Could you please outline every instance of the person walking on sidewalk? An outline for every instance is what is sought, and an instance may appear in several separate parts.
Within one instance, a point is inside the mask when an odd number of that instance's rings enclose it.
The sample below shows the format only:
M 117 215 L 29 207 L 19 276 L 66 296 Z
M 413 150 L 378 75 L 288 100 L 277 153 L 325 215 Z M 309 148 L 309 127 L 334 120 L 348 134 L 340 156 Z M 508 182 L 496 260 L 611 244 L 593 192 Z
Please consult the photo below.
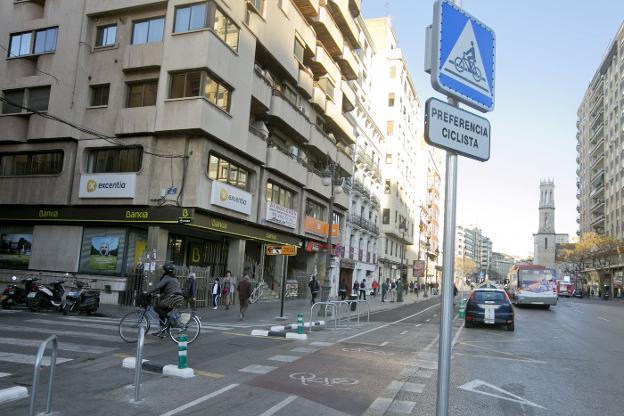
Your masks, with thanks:
M 361 300 L 361 299 L 366 300 L 366 280 L 364 279 L 363 278 L 359 286 L 359 295 L 358 299 Z
M 239 294 L 240 314 L 239 313 L 240 320 L 244 320 L 246 311 L 248 307 L 250 297 L 252 292 L 251 285 L 249 278 L 249 274 L 245 273 L 242 280 L 238 283 L 237 290 Z
M 395 302 L 397 291 L 396 287 L 396 283 L 394 279 L 393 279 L 390 284 L 390 295 L 391 301 L 389 302 Z
M 311 304 L 313 305 L 316 301 L 316 297 L 317 297 L 320 290 L 320 286 L 317 280 L 316 281 L 316 276 L 312 275 L 312 279 L 310 281 L 308 285 L 311 291 Z
M 339 294 L 342 301 L 346 300 L 348 288 L 347 285 L 346 280 L 343 278 L 340 283 L 339 290 Z
M 417 283 L 415 284 L 414 285 L 414 291 L 417 298 L 419 297 L 419 284 Z
M 211 294 L 213 308 L 215 311 L 218 307 L 217 304 L 221 291 L 221 287 L 220 283 L 219 278 L 216 278 L 214 282 L 212 287 Z
M 373 297 L 376 297 L 377 292 L 378 294 L 379 285 L 376 279 L 373 281 L 371 286 L 373 290 Z
M 187 303 L 194 312 L 196 309 L 196 301 L 198 286 L 195 273 L 191 272 L 188 276 L 184 286 L 183 294 L 185 301 L 185 307 Z
M 382 298 L 381 302 L 386 302 L 385 298 L 389 289 L 389 279 L 386 279 L 382 284 Z

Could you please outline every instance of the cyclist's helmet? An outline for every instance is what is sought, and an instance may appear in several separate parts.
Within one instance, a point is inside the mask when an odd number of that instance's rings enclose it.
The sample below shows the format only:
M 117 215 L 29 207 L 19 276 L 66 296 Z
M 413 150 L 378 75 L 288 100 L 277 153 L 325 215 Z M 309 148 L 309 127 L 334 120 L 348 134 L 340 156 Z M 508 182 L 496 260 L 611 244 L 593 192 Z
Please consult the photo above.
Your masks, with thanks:
M 175 270 L 174 264 L 170 262 L 163 264 L 163 269 L 166 274 L 173 274 Z

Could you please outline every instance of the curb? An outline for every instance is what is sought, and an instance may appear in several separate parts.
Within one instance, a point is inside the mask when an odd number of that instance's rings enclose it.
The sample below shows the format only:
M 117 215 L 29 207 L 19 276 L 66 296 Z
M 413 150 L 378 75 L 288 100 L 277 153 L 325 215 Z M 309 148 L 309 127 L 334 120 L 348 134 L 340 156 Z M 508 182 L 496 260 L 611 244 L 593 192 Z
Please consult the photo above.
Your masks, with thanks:
M 142 370 L 153 373 L 162 374 L 162 376 L 167 376 L 183 378 L 190 378 L 194 377 L 194 371 L 192 368 L 188 367 L 184 369 L 180 369 L 175 365 L 168 365 L 149 362 L 149 360 L 142 359 Z M 135 369 L 136 365 L 136 361 L 135 357 L 125 357 L 122 362 L 122 367 L 128 369 Z
M 300 334 L 288 332 L 279 331 L 265 330 L 252 330 L 251 336 L 272 337 L 279 337 L 289 339 L 308 340 L 307 334 Z
M 0 389 L 0 404 L 2 404 L 21 399 L 28 397 L 28 388 L 21 386 L 15 386 L 10 388 Z
M 281 325 L 271 326 L 270 331 L 281 332 L 287 330 L 287 329 L 292 330 L 298 330 L 298 326 L 297 322 L 292 324 L 286 325 Z M 304 328 L 310 328 L 311 325 L 313 329 L 314 328 L 319 328 L 325 326 L 325 321 L 316 321 L 311 323 L 309 322 L 304 322 L 303 325 Z

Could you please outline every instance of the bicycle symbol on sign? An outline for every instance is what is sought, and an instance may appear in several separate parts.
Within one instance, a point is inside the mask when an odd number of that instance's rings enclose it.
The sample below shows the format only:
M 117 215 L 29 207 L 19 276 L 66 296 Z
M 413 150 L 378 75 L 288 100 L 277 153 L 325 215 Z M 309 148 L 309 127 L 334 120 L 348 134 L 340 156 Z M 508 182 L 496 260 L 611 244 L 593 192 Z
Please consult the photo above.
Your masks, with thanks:
M 475 53 L 474 42 L 471 41 L 471 47 L 467 51 L 463 52 L 461 57 L 456 57 L 454 61 L 454 65 L 456 70 L 461 73 L 461 72 L 466 71 L 471 74 L 475 81 L 475 82 L 479 82 L 482 80 L 482 76 L 481 72 L 477 66 L 475 65 L 476 61 L 476 57 Z
M 300 381 L 302 385 L 309 386 L 313 384 L 318 384 L 327 387 L 332 387 L 335 385 L 354 385 L 359 383 L 359 380 L 352 378 L 348 378 L 338 377 L 334 378 L 330 377 L 317 377 L 314 373 L 301 372 L 297 372 L 299 373 L 294 373 L 289 376 L 291 379 Z

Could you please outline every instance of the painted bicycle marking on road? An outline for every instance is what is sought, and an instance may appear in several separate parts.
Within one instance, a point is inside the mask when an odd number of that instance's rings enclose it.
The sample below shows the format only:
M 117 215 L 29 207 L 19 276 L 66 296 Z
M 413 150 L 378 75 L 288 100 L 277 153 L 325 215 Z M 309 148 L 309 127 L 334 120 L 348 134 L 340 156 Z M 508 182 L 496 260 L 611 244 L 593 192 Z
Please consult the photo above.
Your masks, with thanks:
M 344 347 L 343 346 L 342 351 L 347 352 L 364 353 L 368 353 L 377 355 L 390 356 L 394 355 L 394 352 L 389 351 L 385 351 L 372 348 L 362 347 Z
M 302 385 L 306 386 L 310 386 L 314 384 L 318 384 L 327 387 L 332 387 L 335 385 L 354 385 L 359 383 L 359 380 L 353 378 L 339 377 L 317 377 L 315 374 L 306 372 L 298 372 L 290 374 L 289 378 L 300 381 Z

